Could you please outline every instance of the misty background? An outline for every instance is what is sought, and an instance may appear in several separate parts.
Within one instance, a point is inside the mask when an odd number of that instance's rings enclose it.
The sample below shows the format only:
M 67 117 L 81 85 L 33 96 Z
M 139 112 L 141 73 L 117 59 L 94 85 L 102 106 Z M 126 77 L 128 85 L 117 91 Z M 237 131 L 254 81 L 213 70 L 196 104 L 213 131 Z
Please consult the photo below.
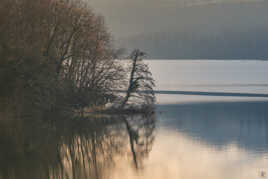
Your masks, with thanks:
M 264 59 L 268 59 L 268 2 L 260 0 L 145 0 L 91 0 L 91 5 L 96 12 L 101 14 L 105 17 L 107 25 L 114 37 L 116 45 L 130 50 L 137 48 L 144 50 L 149 54 L 149 58 L 168 59 Z

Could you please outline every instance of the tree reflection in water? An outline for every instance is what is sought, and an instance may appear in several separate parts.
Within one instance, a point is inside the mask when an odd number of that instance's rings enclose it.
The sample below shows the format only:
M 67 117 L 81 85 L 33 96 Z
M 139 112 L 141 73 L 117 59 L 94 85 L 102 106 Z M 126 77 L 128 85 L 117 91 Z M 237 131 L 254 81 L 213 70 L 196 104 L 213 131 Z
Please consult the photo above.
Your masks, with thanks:
M 26 179 L 84 179 L 91 178 L 95 179 L 109 178 L 118 163 L 125 159 L 134 164 L 135 169 L 141 169 L 143 161 L 149 153 L 152 147 L 154 139 L 155 117 L 153 113 L 134 115 L 107 116 L 86 118 L 49 120 L 50 122 L 28 118 L 23 120 L 2 120 L 0 127 L 0 179 L 17 179 L 15 178 Z

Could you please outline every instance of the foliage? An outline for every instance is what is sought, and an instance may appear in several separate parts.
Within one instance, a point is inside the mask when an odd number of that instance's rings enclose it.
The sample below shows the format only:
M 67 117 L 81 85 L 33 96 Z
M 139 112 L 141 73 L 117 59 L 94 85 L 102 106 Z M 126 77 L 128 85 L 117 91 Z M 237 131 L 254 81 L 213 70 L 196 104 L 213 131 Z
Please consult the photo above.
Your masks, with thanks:
M 153 88 L 154 84 L 147 65 L 139 58 L 143 55 L 138 51 L 134 51 L 132 55 L 133 62 L 131 80 L 126 88 L 127 69 L 115 58 L 122 52 L 114 50 L 111 37 L 105 25 L 103 18 L 95 14 L 84 0 L 0 0 L 0 7 L 0 137 L 1 151 L 0 160 L 6 163 L 0 163 L 0 179 L 7 178 L 104 178 L 103 168 L 112 166 L 114 153 L 132 153 L 134 162 L 136 167 L 140 164 L 142 159 L 147 155 L 153 142 L 154 118 L 153 113 L 149 112 L 149 116 L 140 116 L 129 119 L 125 116 L 109 117 L 91 120 L 85 117 L 74 115 L 76 111 L 83 111 L 86 107 L 101 106 L 119 100 L 118 89 L 128 88 L 128 96 L 125 100 L 123 107 L 131 99 L 137 98 L 137 104 L 152 104 L 154 100 Z M 131 145 L 131 152 L 126 152 L 126 145 L 125 135 Z M 123 129 L 127 123 L 127 130 Z
M 112 91 L 121 85 L 124 78 L 124 70 L 120 64 L 114 59 L 115 51 L 112 46 L 112 39 L 106 28 L 103 17 L 97 15 L 91 10 L 86 1 L 80 0 L 17 0 L 13 1 L 5 0 L 1 0 L 0 5 L 0 95 L 1 101 L 8 101 L 13 100 L 13 105 L 17 108 L 22 107 L 21 111 L 35 108 L 49 110 L 54 110 L 59 107 L 63 109 L 79 109 L 93 105 L 103 105 L 115 99 L 116 94 Z

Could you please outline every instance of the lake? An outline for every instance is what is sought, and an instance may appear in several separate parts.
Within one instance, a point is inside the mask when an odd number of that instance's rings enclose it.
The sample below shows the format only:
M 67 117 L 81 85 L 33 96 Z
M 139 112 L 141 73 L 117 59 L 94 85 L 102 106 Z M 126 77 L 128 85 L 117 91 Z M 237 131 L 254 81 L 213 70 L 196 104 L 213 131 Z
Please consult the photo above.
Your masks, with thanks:
M 78 119 L 49 113 L 41 120 L 25 116 L 25 120 L 17 121 L 8 116 L 3 116 L 11 120 L 0 120 L 0 179 L 48 179 L 68 179 L 146 179 L 150 178 L 161 179 L 194 179 L 198 178 L 211 179 L 255 179 L 268 177 L 268 66 L 268 62 L 264 61 L 184 60 L 146 60 L 156 81 L 156 94 L 157 100 L 155 113 L 151 113 L 144 115 L 117 115 L 113 116 L 101 114 Z
M 198 178 L 215 179 L 234 179 L 241 178 L 245 179 L 264 178 L 268 177 L 268 97 L 241 96 L 238 94 L 268 94 L 268 62 L 264 61 L 260 61 L 188 60 L 157 60 L 148 62 L 156 81 L 156 90 L 165 90 L 167 94 L 161 94 L 157 95 L 157 120 L 158 122 L 154 145 L 149 156 L 145 161 L 143 172 L 138 175 L 132 174 L 133 177 L 125 177 L 128 178 L 154 178 L 158 179 L 171 178 L 194 179 Z M 194 95 L 182 93 L 182 92 L 192 91 Z M 178 94 L 170 94 L 169 91 L 178 91 Z M 201 92 L 207 92 L 206 95 L 197 95 Z M 219 95 L 208 95 L 217 93 Z M 221 94 L 231 94 L 226 96 Z

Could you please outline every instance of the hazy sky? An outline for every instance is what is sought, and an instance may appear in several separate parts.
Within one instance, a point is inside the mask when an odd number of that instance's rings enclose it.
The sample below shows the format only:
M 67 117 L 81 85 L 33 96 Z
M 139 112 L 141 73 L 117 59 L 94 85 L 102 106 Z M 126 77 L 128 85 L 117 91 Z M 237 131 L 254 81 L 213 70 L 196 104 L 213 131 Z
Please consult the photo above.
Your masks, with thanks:
M 266 15 L 268 18 L 268 8 L 267 3 L 263 0 L 90 0 L 91 6 L 98 12 L 104 15 L 106 19 L 106 22 L 114 35 L 118 38 L 131 35 L 150 32 L 169 31 L 173 29 L 180 29 L 190 25 L 206 23 L 206 18 L 209 18 L 211 24 L 220 22 L 217 21 L 226 20 L 226 23 L 236 23 L 235 20 L 239 21 L 241 17 L 242 21 L 251 16 L 262 18 L 267 18 L 264 16 L 260 17 L 259 13 L 264 13 L 258 9 L 266 6 L 267 13 L 261 15 Z M 217 12 L 220 7 L 221 12 L 217 13 Z M 233 15 L 235 19 L 231 21 Z M 268 19 L 260 19 L 260 21 L 266 20 Z M 220 17 L 225 16 L 227 17 Z
M 257 59 L 268 59 L 268 0 L 90 0 L 93 9 L 104 16 L 107 24 L 114 37 L 117 46 L 132 50 L 130 49 L 139 48 L 145 51 L 154 58 L 206 58 Z

